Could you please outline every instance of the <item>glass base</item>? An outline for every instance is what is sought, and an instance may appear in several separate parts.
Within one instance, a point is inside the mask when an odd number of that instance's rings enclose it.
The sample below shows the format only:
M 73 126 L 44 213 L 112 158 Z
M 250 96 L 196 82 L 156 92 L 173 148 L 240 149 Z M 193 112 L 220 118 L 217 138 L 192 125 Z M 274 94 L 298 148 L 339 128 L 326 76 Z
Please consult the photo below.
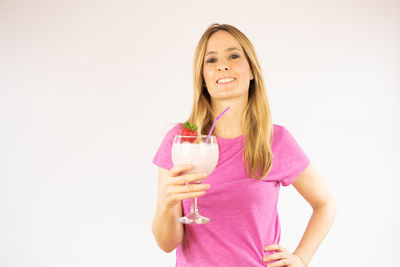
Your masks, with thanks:
M 210 219 L 202 216 L 198 213 L 191 213 L 183 217 L 179 218 L 179 222 L 186 224 L 205 224 L 210 222 Z

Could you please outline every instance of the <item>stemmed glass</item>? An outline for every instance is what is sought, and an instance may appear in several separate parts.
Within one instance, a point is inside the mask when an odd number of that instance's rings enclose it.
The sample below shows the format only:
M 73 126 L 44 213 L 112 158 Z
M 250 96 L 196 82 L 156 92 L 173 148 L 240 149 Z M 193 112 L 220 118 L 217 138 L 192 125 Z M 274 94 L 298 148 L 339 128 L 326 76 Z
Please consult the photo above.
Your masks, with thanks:
M 207 177 L 214 170 L 218 162 L 219 150 L 216 137 L 212 135 L 209 138 L 208 142 L 206 144 L 207 135 L 195 136 L 188 136 L 176 135 L 173 142 L 172 151 L 172 160 L 174 165 L 187 164 L 193 165 L 193 168 L 189 171 L 184 172 L 184 174 L 197 173 L 202 172 L 207 173 Z M 179 222 L 187 224 L 203 224 L 208 223 L 211 219 L 201 216 L 199 213 L 197 205 L 197 197 L 191 199 L 191 204 L 190 213 L 183 217 L 179 218 Z

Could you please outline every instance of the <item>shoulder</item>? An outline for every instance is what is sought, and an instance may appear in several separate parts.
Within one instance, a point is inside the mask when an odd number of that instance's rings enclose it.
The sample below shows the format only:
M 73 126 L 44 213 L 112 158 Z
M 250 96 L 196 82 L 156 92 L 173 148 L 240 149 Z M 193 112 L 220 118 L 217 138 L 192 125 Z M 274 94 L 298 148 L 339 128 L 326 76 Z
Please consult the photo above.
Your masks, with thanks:
M 180 134 L 181 132 L 181 123 L 172 123 L 164 127 L 163 133 L 161 135 L 161 146 L 169 145 L 173 140 L 175 136 Z
M 169 125 L 165 128 L 164 135 L 167 136 L 174 136 L 180 133 L 182 128 L 182 123 L 173 123 Z
M 273 138 L 274 142 L 278 142 L 287 138 L 290 133 L 287 128 L 281 125 L 277 124 L 273 124 Z
M 285 127 L 281 125 L 277 124 L 273 124 L 273 129 L 274 135 L 277 134 L 281 133 L 282 130 L 286 128 Z
M 163 134 L 164 136 L 158 149 L 154 157 L 152 162 L 158 166 L 163 168 L 167 170 L 170 170 L 173 165 L 171 157 L 171 151 L 172 145 L 175 135 L 177 135 L 180 133 L 181 125 L 180 123 L 174 123 L 169 125 L 164 128 L 164 132 Z
M 297 145 L 296 139 L 295 138 L 289 130 L 284 126 L 276 124 L 274 124 L 273 135 L 272 144 L 277 148 L 286 149 Z
M 302 149 L 296 139 L 291 132 L 285 127 L 281 125 L 274 125 L 273 141 L 272 143 L 275 148 L 277 148 L 280 153 L 291 153 L 295 154 L 302 150 Z

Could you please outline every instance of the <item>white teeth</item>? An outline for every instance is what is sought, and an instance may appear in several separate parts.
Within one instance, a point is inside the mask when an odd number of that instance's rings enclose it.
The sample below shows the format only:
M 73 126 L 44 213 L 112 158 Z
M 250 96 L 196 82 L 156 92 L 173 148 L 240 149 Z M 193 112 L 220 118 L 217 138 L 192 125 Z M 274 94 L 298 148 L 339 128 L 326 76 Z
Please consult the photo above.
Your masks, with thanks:
M 216 82 L 218 83 L 225 83 L 235 80 L 235 78 L 224 78 L 226 79 L 221 79 Z

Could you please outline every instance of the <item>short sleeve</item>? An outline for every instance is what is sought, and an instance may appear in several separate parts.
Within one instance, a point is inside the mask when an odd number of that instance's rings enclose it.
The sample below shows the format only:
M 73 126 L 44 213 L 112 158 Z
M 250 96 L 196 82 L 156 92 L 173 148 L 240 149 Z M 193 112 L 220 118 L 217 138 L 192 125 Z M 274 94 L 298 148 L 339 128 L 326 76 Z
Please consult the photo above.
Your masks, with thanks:
M 283 186 L 287 186 L 293 183 L 299 174 L 309 166 L 310 162 L 308 157 L 289 131 L 286 128 L 282 127 L 281 134 L 280 161 L 280 165 L 282 174 L 282 178 L 281 182 Z
M 177 124 L 168 131 L 167 132 L 164 137 L 152 161 L 152 163 L 167 170 L 170 170 L 173 166 L 172 158 L 171 155 L 171 151 L 173 142 L 175 135 L 179 134 L 179 133 L 181 126 L 180 124 Z

